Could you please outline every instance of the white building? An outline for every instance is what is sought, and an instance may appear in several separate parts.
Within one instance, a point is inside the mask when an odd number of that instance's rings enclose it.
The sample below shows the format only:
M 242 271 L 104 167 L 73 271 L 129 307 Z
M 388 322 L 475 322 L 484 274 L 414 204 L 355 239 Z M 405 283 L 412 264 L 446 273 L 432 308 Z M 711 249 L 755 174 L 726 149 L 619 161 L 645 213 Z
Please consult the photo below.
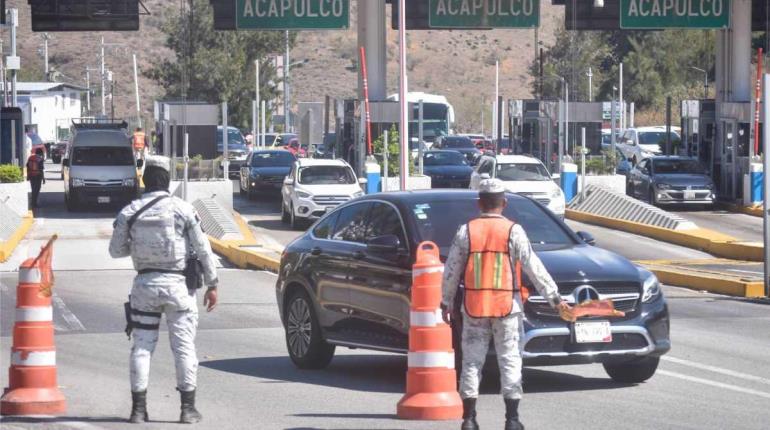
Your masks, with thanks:
M 82 117 L 81 99 L 83 94 L 87 92 L 87 88 L 66 83 L 48 82 L 18 82 L 17 87 L 18 106 L 22 109 L 25 126 L 30 126 L 37 129 L 37 133 L 44 142 L 54 142 L 67 135 L 72 119 Z M 57 126 L 59 133 L 64 136 L 57 135 Z M 2 82 L 0 82 L 0 89 L 2 89 Z

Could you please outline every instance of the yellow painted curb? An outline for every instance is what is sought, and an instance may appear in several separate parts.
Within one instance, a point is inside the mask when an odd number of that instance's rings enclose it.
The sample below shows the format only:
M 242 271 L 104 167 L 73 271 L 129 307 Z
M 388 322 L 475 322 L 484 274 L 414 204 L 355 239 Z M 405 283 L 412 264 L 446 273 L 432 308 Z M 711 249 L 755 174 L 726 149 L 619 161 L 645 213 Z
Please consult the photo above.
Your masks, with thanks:
M 764 297 L 764 286 L 762 282 L 753 282 L 744 280 L 739 278 L 723 277 L 709 273 L 705 273 L 695 270 L 685 270 L 674 267 L 655 264 L 658 262 L 638 262 L 642 265 L 654 273 L 662 283 L 677 286 L 706 291 L 713 293 L 742 297 Z
M 238 212 L 233 211 L 234 218 L 244 239 L 242 240 L 231 240 L 225 241 L 209 236 L 212 249 L 233 264 L 243 269 L 255 269 L 266 270 L 277 272 L 280 266 L 280 261 L 276 259 L 253 250 L 243 249 L 242 246 L 256 246 L 258 243 L 256 238 L 246 222 Z
M 731 204 L 724 204 L 720 205 L 730 211 L 749 215 L 759 217 L 763 216 L 763 205 L 751 206 L 747 206 Z
M 11 256 L 18 245 L 30 229 L 34 223 L 34 217 L 32 211 L 28 211 L 28 213 L 23 219 L 20 225 L 7 241 L 0 241 L 0 262 L 6 262 Z
M 567 218 L 576 221 L 603 226 L 649 237 L 671 243 L 707 252 L 713 255 L 734 260 L 763 261 L 763 247 L 761 243 L 749 242 L 743 242 L 733 237 L 712 230 L 699 228 L 693 230 L 679 231 L 613 218 L 567 209 L 565 214 Z

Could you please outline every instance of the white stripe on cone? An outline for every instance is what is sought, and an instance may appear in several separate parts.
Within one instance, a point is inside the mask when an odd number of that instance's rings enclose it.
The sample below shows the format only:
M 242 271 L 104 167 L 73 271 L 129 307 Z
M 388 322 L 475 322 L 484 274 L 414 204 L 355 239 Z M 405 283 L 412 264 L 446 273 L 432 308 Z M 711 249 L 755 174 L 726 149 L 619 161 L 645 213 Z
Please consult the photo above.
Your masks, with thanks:
M 41 274 L 39 268 L 19 268 L 19 283 L 41 283 Z
M 26 353 L 21 351 L 12 351 L 11 364 L 17 366 L 55 366 L 56 362 L 56 351 L 34 351 Z
M 434 327 L 443 322 L 441 309 L 438 309 L 433 312 L 410 311 L 410 326 L 415 327 Z
M 435 273 L 440 272 L 438 273 L 443 273 L 444 269 L 444 265 L 439 265 L 435 266 L 417 269 L 413 269 L 412 274 L 413 279 L 414 279 L 419 276 L 424 274 Z
M 454 369 L 455 365 L 454 358 L 454 352 L 408 352 L 408 367 L 413 368 L 447 368 Z
M 52 321 L 52 307 L 48 306 L 49 307 L 26 307 L 16 308 L 15 315 L 15 322 L 39 322 Z

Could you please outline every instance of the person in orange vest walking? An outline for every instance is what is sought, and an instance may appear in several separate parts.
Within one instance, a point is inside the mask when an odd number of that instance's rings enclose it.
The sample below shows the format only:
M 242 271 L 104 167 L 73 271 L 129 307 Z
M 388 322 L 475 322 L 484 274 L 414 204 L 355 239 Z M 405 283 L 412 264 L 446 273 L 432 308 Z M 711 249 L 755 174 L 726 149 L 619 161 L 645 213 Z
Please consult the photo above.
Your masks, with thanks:
M 27 180 L 30 181 L 31 187 L 31 204 L 33 208 L 38 208 L 38 199 L 42 184 L 45 183 L 44 166 L 44 153 L 41 148 L 37 148 L 34 153 L 30 155 L 26 162 L 27 176 Z
M 137 159 L 145 159 L 146 143 L 146 135 L 143 131 L 141 127 L 137 127 L 132 137 L 133 148 Z
M 463 401 L 463 422 L 460 430 L 474 430 L 479 428 L 476 419 L 476 405 L 480 380 L 490 341 L 494 339 L 500 372 L 501 388 L 506 408 L 505 430 L 519 430 L 525 428 L 519 420 L 518 408 L 522 393 L 522 361 L 519 343 L 523 335 L 522 319 L 523 307 L 521 296 L 521 270 L 525 272 L 541 295 L 565 318 L 571 318 L 572 308 L 560 298 L 557 286 L 535 253 L 523 228 L 502 215 L 507 203 L 504 185 L 499 179 L 483 179 L 479 187 L 479 204 L 481 216 L 460 227 L 455 237 L 446 262 L 443 281 L 442 316 L 447 323 L 451 320 L 452 308 L 459 285 L 464 284 L 462 344 L 462 367 L 460 383 L 460 394 Z

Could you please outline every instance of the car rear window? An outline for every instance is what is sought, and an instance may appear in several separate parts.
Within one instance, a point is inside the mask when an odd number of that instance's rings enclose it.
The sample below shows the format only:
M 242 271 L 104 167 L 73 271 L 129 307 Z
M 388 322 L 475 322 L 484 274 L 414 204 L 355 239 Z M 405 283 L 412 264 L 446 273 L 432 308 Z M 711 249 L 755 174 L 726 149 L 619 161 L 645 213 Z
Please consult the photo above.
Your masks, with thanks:
M 81 132 L 76 135 L 73 144 L 75 145 L 92 146 L 115 145 L 125 144 L 127 148 L 130 147 L 129 137 L 125 134 L 121 132 L 99 131 L 91 131 L 87 132 Z
M 448 250 L 459 227 L 480 215 L 476 199 L 458 199 L 456 200 L 442 200 L 412 205 L 412 209 L 421 241 L 429 240 L 435 242 L 444 252 Z M 521 225 L 524 229 L 534 247 L 545 245 L 571 245 L 575 243 L 571 235 L 558 223 L 545 213 L 547 209 L 543 209 L 530 200 L 509 198 L 509 203 L 504 213 L 507 218 Z
M 551 180 L 550 176 L 544 166 L 540 164 L 528 163 L 510 163 L 502 164 L 503 163 L 497 165 L 497 170 L 496 177 L 503 181 L 546 181 Z
M 445 138 L 444 146 L 448 148 L 475 148 L 470 138 L 462 137 L 454 137 L 452 138 Z
M 429 166 L 453 166 L 468 165 L 466 158 L 460 152 L 427 152 L 424 156 L 424 165 Z
M 350 168 L 346 166 L 309 166 L 300 168 L 298 182 L 307 185 L 317 185 L 354 184 L 356 181 L 355 176 Z
M 291 153 L 283 151 L 279 152 L 263 152 L 265 153 L 257 152 L 252 154 L 251 165 L 253 167 L 290 167 L 296 159 Z
M 71 164 L 83 166 L 131 166 L 135 163 L 132 151 L 130 147 L 94 146 L 82 146 L 74 148 Z

